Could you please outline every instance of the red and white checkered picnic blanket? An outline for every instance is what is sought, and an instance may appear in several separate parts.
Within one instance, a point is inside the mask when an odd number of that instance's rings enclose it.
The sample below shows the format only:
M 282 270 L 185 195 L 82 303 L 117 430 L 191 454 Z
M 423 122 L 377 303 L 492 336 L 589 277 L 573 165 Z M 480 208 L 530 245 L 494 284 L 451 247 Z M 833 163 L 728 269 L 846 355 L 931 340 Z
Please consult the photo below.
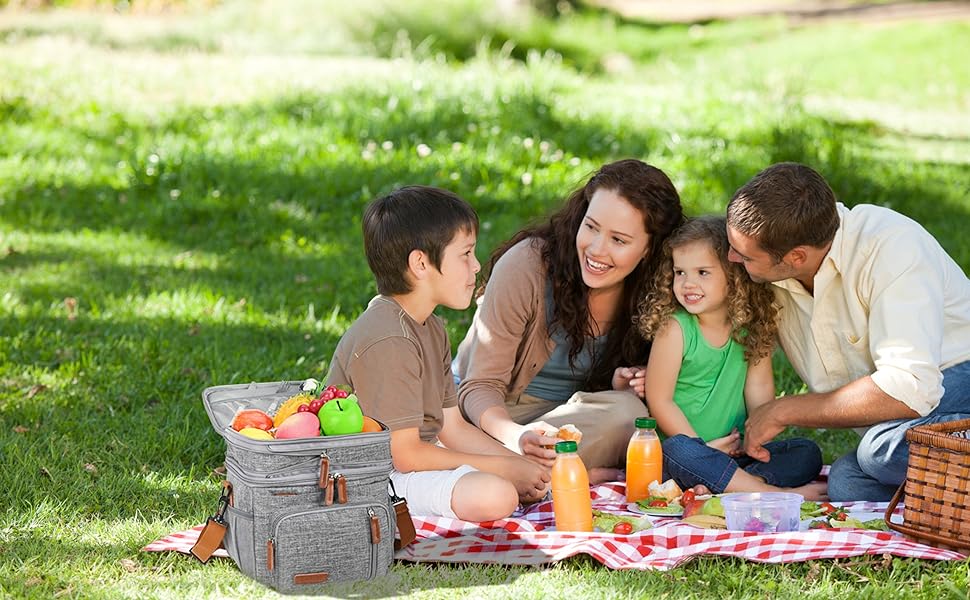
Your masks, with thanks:
M 960 560 L 967 557 L 959 553 L 913 542 L 894 532 L 862 530 L 805 530 L 797 532 L 768 534 L 696 528 L 675 518 L 655 518 L 652 529 L 629 535 L 602 533 L 568 533 L 555 531 L 551 500 L 525 508 L 507 519 L 492 522 L 474 523 L 444 518 L 413 516 L 417 534 L 415 542 L 396 553 L 396 559 L 417 562 L 445 562 L 532 565 L 550 563 L 579 554 L 589 554 L 606 566 L 616 569 L 667 570 L 697 555 L 708 554 L 739 557 L 758 562 L 783 563 L 823 558 L 838 558 L 872 554 L 939 560 Z M 620 514 L 635 514 L 628 510 L 623 483 L 609 483 L 592 488 L 593 508 Z M 146 546 L 145 551 L 177 551 L 187 553 L 197 538 L 200 527 L 172 534 Z M 882 516 L 887 503 L 855 502 L 843 504 L 852 517 L 867 519 Z M 221 548 L 214 556 L 228 556 Z M 898 520 L 902 512 L 900 507 L 896 512 Z

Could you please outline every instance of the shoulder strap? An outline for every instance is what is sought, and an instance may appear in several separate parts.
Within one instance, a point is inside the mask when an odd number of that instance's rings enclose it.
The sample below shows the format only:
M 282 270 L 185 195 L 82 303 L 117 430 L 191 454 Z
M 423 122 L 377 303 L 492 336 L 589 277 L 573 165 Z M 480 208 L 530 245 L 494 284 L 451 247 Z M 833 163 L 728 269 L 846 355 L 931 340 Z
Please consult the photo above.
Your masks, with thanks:
M 401 539 L 395 541 L 394 547 L 395 551 L 402 549 L 411 543 L 416 537 L 416 532 L 406 502 L 403 498 L 399 498 L 393 503 L 397 524 L 397 528 Z

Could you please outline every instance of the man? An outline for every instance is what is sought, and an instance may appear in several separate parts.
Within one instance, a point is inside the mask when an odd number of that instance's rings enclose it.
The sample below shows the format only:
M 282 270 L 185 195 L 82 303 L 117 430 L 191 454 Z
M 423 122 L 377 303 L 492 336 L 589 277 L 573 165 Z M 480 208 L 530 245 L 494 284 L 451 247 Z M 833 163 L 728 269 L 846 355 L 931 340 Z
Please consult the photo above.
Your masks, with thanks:
M 850 209 L 839 202 L 822 176 L 805 165 L 781 162 L 764 170 L 738 190 L 727 207 L 727 234 L 731 245 L 730 260 L 742 263 L 752 280 L 773 283 L 779 305 L 779 337 L 783 350 L 811 393 L 779 398 L 752 412 L 746 423 L 745 451 L 752 457 L 765 461 L 769 453 L 761 446 L 790 425 L 822 428 L 865 427 L 858 449 L 836 460 L 828 477 L 830 499 L 888 501 L 905 478 L 909 451 L 904 432 L 915 425 L 970 418 L 970 279 L 925 229 L 910 219 L 887 208 L 863 204 Z

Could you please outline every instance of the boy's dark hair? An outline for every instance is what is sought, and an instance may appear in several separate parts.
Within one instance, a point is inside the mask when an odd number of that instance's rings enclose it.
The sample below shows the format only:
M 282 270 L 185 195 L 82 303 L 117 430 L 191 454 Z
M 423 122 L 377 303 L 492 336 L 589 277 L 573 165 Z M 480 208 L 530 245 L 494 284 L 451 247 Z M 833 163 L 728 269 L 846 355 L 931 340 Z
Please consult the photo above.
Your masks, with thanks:
M 760 247 L 772 256 L 777 263 L 792 249 L 801 245 L 822 247 L 833 239 L 840 223 L 835 194 L 822 176 L 811 168 L 801 164 L 788 162 L 775 164 L 763 170 L 737 191 L 729 203 L 727 209 L 727 224 L 739 232 L 758 241 Z
M 425 252 L 433 266 L 440 271 L 442 252 L 460 230 L 478 233 L 479 221 L 476 212 L 468 203 L 452 192 L 430 186 L 406 186 L 374 200 L 366 207 L 362 223 L 365 252 L 369 267 L 375 277 L 379 294 L 394 295 L 409 293 L 413 289 L 407 277 L 409 255 L 414 250 Z

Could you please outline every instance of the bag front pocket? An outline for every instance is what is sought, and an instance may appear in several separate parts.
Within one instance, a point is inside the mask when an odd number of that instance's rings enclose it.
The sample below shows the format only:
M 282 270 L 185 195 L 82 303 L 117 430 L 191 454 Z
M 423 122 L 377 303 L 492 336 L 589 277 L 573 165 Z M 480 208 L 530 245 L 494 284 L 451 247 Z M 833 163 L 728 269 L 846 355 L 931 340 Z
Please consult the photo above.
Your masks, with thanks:
M 225 516 L 227 525 L 224 545 L 228 553 L 243 573 L 251 577 L 256 577 L 255 568 L 254 521 L 253 515 L 237 509 L 232 506 L 227 506 Z
M 368 504 L 340 504 L 288 513 L 277 519 L 271 530 L 273 534 L 267 543 L 267 570 L 271 572 L 277 590 L 295 592 L 311 591 L 313 587 L 332 581 L 353 581 L 372 578 L 385 573 L 391 561 L 394 531 L 387 504 L 372 503 Z

